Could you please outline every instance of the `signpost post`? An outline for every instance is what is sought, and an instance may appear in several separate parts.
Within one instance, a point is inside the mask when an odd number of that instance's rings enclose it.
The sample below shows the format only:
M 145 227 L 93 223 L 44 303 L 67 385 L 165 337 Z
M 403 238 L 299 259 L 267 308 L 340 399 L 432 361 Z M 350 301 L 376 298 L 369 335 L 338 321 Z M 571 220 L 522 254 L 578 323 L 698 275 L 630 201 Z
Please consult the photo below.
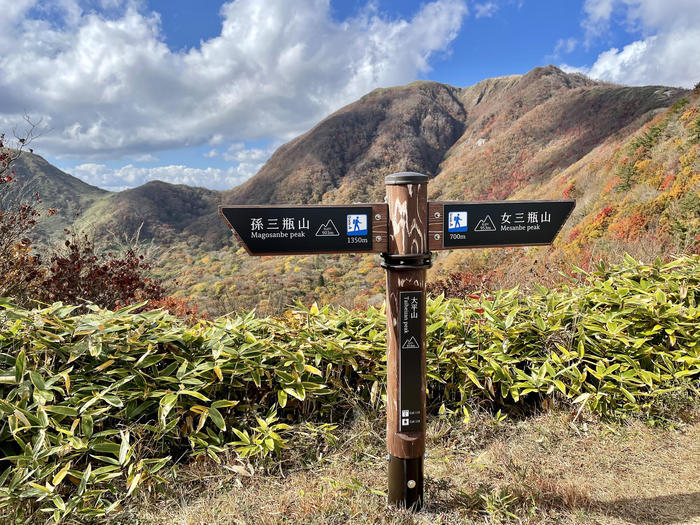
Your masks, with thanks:
M 432 250 L 538 245 L 551 244 L 573 209 L 575 201 L 427 202 L 428 176 L 419 173 L 403 172 L 386 177 L 386 203 L 322 206 L 220 206 L 219 212 L 249 255 L 284 255 L 326 253 L 381 253 L 387 274 L 386 301 L 387 336 L 387 448 L 389 463 L 388 503 L 417 510 L 423 506 L 423 459 L 425 452 L 426 399 L 426 270 L 430 267 Z
M 426 270 L 431 264 L 431 255 L 428 250 L 427 225 L 427 191 L 428 177 L 417 173 L 398 173 L 385 178 L 389 220 L 389 243 L 382 265 L 386 270 L 387 367 L 387 448 L 389 460 L 389 504 L 419 509 L 423 502 L 423 459 L 425 451 L 426 399 Z

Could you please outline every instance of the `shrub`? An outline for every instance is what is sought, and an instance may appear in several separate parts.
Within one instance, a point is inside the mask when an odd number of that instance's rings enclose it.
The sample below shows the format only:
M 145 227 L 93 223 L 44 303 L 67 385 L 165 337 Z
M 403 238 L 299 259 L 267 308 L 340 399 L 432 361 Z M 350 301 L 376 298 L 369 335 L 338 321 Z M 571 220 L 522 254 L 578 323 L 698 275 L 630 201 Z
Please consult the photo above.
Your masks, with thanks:
M 0 211 L 0 296 L 13 296 L 21 304 L 26 304 L 31 296 L 36 293 L 37 284 L 41 279 L 43 274 L 40 257 L 32 253 L 31 244 L 28 236 L 39 218 L 39 212 L 30 204 L 24 204 L 13 210 Z
M 649 126 L 647 131 L 642 135 L 632 140 L 629 147 L 630 153 L 633 154 L 640 152 L 642 157 L 649 155 L 649 151 L 655 146 L 657 145 L 661 137 L 667 126 L 667 121 L 660 122 L 662 123 Z M 682 108 L 682 104 L 678 109 Z M 676 109 L 674 105 L 674 110 Z
M 446 279 L 433 282 L 427 283 L 427 291 L 429 295 L 435 296 L 442 295 L 449 298 L 456 298 L 465 299 L 469 297 L 474 298 L 479 298 L 475 295 L 491 289 L 493 285 L 493 276 L 490 272 L 484 273 L 457 272 L 455 273 L 450 273 Z
M 638 180 L 638 169 L 636 163 L 630 161 L 626 162 L 622 162 L 617 171 L 616 176 L 620 181 L 615 189 L 619 192 L 624 192 L 629 190 Z
M 697 118 L 694 122 L 691 129 L 691 140 L 695 143 L 700 143 L 700 118 Z
M 258 318 L 250 314 L 187 326 L 163 311 L 136 312 L 141 304 L 112 312 L 92 306 L 87 314 L 75 315 L 76 308 L 58 303 L 40 310 L 29 310 L 0 302 L 0 443 L 6 466 L 0 472 L 0 508 L 30 501 L 32 509 L 60 518 L 73 514 L 92 517 L 113 511 L 139 487 L 155 487 L 168 481 L 173 464 L 201 454 L 216 460 L 227 449 L 243 457 L 285 456 L 299 424 L 340 422 L 354 408 L 369 410 L 380 407 L 385 386 L 385 320 L 382 308 L 363 311 L 299 306 L 281 318 Z M 634 414 L 659 418 L 659 408 L 669 404 L 669 391 L 697 397 L 700 374 L 700 256 L 689 256 L 667 263 L 641 264 L 627 257 L 622 265 L 598 268 L 583 285 L 541 289 L 529 297 L 512 290 L 496 292 L 493 297 L 465 300 L 437 298 L 428 301 L 427 323 L 429 412 L 437 413 L 441 407 L 468 415 L 474 403 L 519 414 L 555 400 L 579 411 L 585 407 L 608 419 Z
M 197 304 L 191 304 L 186 300 L 178 297 L 168 296 L 163 298 L 149 300 L 148 305 L 148 309 L 162 309 L 167 311 L 176 317 L 182 320 L 186 323 L 192 325 L 196 324 L 199 320 L 207 318 L 199 313 Z
M 73 234 L 64 242 L 64 246 L 51 256 L 45 278 L 40 286 L 39 299 L 48 302 L 60 301 L 72 304 L 90 302 L 104 308 L 112 309 L 149 299 L 161 299 L 164 295 L 164 290 L 159 280 L 148 279 L 146 272 L 151 269 L 151 264 L 147 261 L 131 247 L 122 254 L 106 253 L 98 253 L 93 242 L 85 235 Z

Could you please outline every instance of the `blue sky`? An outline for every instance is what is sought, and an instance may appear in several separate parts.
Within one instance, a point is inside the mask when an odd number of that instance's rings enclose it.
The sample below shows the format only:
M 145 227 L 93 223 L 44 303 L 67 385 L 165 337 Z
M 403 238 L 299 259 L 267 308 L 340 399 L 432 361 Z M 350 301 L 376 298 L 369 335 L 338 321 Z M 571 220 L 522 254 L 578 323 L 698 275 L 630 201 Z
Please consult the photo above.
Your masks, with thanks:
M 62 169 L 90 183 L 115 191 L 156 179 L 226 190 L 251 177 L 279 145 L 310 128 L 324 117 L 372 89 L 426 79 L 463 87 L 491 77 L 524 73 L 537 66 L 550 63 L 600 79 L 630 85 L 658 84 L 691 87 L 700 79 L 700 13 L 697 0 L 444 0 L 420 1 L 236 0 L 232 2 L 180 0 L 0 0 L 0 122 L 0 130 L 13 130 L 25 114 L 41 120 L 47 131 L 34 143 L 35 151 Z
M 486 78 L 524 73 L 537 66 L 560 62 L 565 58 L 575 64 L 585 65 L 594 63 L 599 53 L 612 47 L 622 46 L 635 38 L 619 26 L 588 48 L 578 44 L 572 53 L 555 52 L 557 43 L 572 38 L 583 40 L 585 31 L 581 24 L 585 14 L 583 2 L 570 0 L 499 1 L 466 3 L 471 13 L 464 17 L 459 32 L 444 51 L 436 53 L 431 62 L 431 70 L 420 74 L 417 78 L 432 80 L 462 87 L 474 84 Z M 213 1 L 195 2 L 184 0 L 154 0 L 148 2 L 149 8 L 160 13 L 162 28 L 169 47 L 175 50 L 188 49 L 199 45 L 200 41 L 215 37 L 221 32 L 220 2 Z M 389 18 L 409 19 L 427 2 L 411 0 L 375 2 L 378 12 Z M 339 22 L 358 15 L 366 3 L 345 0 L 331 3 L 332 18 Z

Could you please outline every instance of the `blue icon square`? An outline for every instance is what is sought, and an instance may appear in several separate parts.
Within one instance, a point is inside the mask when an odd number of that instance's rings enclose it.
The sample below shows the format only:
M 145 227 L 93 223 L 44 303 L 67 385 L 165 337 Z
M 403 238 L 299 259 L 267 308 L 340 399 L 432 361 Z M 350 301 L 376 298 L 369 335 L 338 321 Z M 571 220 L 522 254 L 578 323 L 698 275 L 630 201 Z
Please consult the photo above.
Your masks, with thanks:
M 448 232 L 467 232 L 467 211 L 456 211 L 454 212 L 448 212 Z
M 348 214 L 347 217 L 347 235 L 352 236 L 368 235 L 368 218 L 366 214 Z

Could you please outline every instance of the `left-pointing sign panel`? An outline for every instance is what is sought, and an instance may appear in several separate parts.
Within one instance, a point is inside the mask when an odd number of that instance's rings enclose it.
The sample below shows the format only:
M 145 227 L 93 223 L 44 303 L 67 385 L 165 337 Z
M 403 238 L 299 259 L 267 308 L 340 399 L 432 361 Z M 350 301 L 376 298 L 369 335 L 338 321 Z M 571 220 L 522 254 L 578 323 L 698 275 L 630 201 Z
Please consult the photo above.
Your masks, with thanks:
M 386 204 L 364 204 L 360 205 L 314 206 L 221 206 L 218 211 L 250 255 L 270 255 L 328 253 L 383 252 L 387 250 L 387 224 L 388 208 Z

